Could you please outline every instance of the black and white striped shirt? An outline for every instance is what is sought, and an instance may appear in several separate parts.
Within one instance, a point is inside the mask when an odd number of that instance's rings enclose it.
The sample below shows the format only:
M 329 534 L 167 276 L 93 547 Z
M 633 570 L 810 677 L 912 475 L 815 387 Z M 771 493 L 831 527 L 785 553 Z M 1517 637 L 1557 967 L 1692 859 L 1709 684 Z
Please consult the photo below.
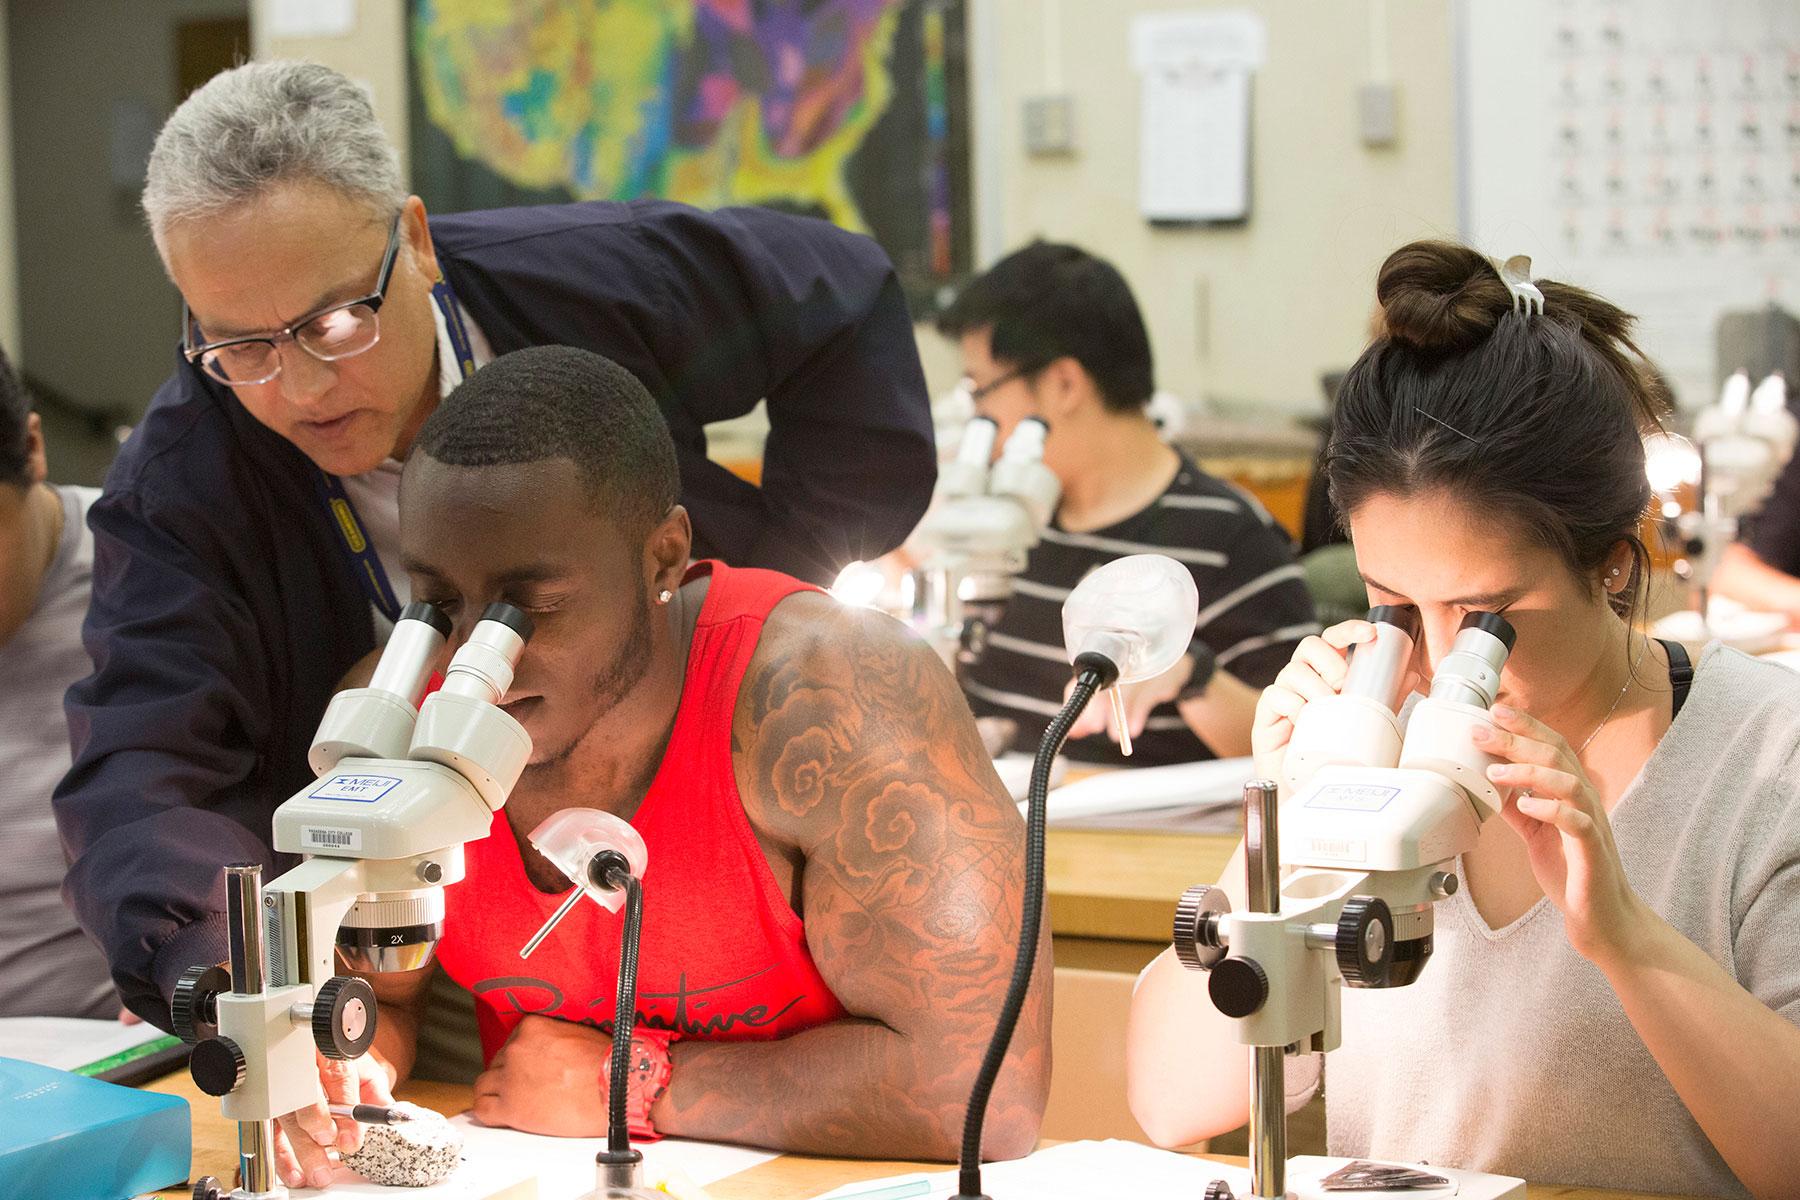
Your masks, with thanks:
M 1020 724 L 1014 749 L 1034 751 L 1045 726 L 1059 709 L 1071 674 L 1062 634 L 1061 608 L 1071 589 L 1093 569 L 1117 557 L 1141 553 L 1165 554 L 1190 568 L 1199 592 L 1198 634 L 1217 654 L 1219 668 L 1255 687 L 1266 686 L 1287 663 L 1298 640 L 1319 630 L 1310 596 L 1287 534 L 1254 499 L 1203 472 L 1184 454 L 1171 486 L 1147 508 L 1115 525 L 1089 533 L 1067 533 L 1053 520 L 1015 584 L 1012 596 L 979 661 L 965 671 L 963 685 L 976 716 L 1007 716 Z M 1066 752 L 1073 759 L 1145 766 L 1212 758 L 1214 753 L 1186 726 L 1173 702 L 1154 709 L 1129 761 L 1103 734 L 1067 743 Z

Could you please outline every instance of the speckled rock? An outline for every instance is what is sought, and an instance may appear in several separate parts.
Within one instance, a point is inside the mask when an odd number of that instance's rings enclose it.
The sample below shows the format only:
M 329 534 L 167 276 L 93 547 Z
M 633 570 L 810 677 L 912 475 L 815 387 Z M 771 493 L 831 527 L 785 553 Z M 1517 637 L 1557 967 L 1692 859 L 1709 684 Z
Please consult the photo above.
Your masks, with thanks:
M 400 1124 L 364 1126 L 362 1149 L 343 1157 L 343 1163 L 375 1184 L 398 1187 L 425 1187 L 440 1183 L 449 1177 L 461 1161 L 462 1139 L 460 1134 L 440 1113 L 403 1102 L 392 1107 L 411 1114 L 415 1119 Z

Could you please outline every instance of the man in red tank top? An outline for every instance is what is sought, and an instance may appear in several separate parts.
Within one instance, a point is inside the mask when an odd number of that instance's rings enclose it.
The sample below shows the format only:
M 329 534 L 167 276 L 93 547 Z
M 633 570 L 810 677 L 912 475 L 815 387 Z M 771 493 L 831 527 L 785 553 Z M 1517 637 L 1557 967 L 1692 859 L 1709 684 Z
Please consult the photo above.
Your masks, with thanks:
M 486 840 L 468 846 L 468 877 L 451 889 L 439 961 L 476 996 L 488 1069 L 475 1084 L 478 1119 L 545 1134 L 601 1136 L 621 920 L 585 902 L 528 961 L 517 950 L 572 886 L 525 838 L 549 814 L 578 805 L 629 819 L 647 842 L 635 1121 L 656 1133 L 841 1155 L 954 1159 L 964 1107 L 1011 973 L 1023 883 L 1022 821 L 991 768 L 956 684 L 929 649 L 885 616 L 846 607 L 786 576 L 690 560 L 692 537 L 668 432 L 648 391 L 622 367 L 582 350 L 538 347 L 502 356 L 457 389 L 420 429 L 402 481 L 401 540 L 414 598 L 440 604 L 464 637 L 485 605 L 501 599 L 527 610 L 537 626 L 503 706 L 531 732 L 534 757 Z M 986 1154 L 1018 1157 L 1033 1146 L 1049 1081 L 1048 942 L 988 1120 Z M 412 1063 L 422 979 L 387 975 L 375 979 L 384 1010 L 375 1052 L 403 1076 Z

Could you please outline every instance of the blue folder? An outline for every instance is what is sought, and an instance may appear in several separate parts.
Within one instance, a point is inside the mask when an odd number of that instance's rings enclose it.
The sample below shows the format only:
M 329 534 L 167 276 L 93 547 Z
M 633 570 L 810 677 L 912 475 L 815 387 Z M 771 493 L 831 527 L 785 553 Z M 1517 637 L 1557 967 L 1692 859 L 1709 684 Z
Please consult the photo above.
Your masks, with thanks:
M 122 1200 L 146 1192 L 179 1185 L 187 1179 L 191 1165 L 191 1116 L 183 1098 L 122 1087 L 48 1067 L 0 1057 L 0 1200 L 35 1200 L 52 1197 L 86 1200 Z

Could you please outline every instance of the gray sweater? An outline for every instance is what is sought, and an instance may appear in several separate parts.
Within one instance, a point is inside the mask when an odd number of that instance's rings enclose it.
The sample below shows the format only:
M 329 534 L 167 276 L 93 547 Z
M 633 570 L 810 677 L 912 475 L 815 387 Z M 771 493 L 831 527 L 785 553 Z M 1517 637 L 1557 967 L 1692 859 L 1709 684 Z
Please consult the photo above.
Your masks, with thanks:
M 1720 1158 L 1639 1039 L 1602 973 L 1569 947 L 1560 911 L 1546 899 L 1500 931 L 1488 928 L 1464 890 L 1438 906 L 1434 955 L 1418 982 L 1404 989 L 1344 991 L 1343 1047 L 1326 1058 L 1326 1091 L 1330 1151 L 1486 1170 L 1543 1182 L 1736 1197 L 1748 1194 Z M 1684 708 L 1611 815 L 1627 877 L 1640 896 L 1765 1005 L 1800 1025 L 1800 674 L 1715 646 L 1706 648 Z
M 44 1015 L 109 1018 L 117 1015 L 120 1005 L 100 950 L 82 933 L 58 893 L 67 869 L 51 808 L 51 792 L 70 765 L 70 742 L 63 709 L 64 690 L 93 669 L 79 635 L 88 606 L 94 540 L 85 523 L 86 510 L 99 493 L 90 488 L 56 487 L 65 509 L 62 535 L 31 614 L 11 639 L 0 645 L 0 829 L 5 835 L 6 868 L 0 870 L 0 1016 Z

